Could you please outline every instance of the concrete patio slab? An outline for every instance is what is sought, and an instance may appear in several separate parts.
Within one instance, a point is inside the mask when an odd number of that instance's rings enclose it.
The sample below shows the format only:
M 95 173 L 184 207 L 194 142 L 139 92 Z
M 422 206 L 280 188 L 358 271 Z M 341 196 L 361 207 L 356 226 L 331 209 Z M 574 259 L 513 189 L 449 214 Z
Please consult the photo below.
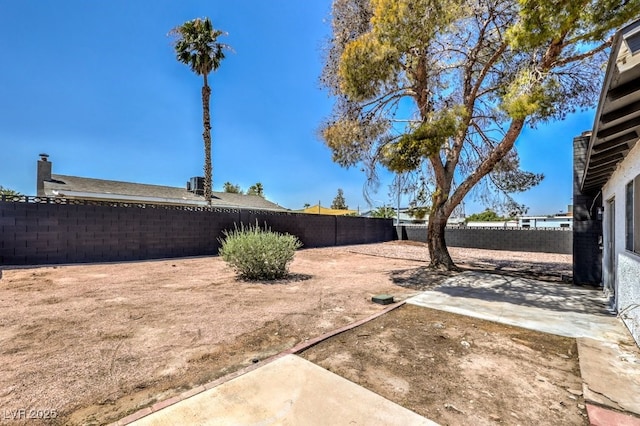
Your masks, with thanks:
M 180 424 L 203 425 L 227 425 L 231 424 L 254 425 L 369 425 L 374 424 L 397 425 L 437 425 L 431 421 L 372 392 L 295 355 L 287 355 L 253 371 L 151 414 L 133 423 L 138 426 L 159 426 Z
M 475 272 L 465 272 L 443 282 L 440 286 L 408 299 L 407 303 L 548 333 L 577 338 L 578 351 L 585 401 L 604 407 L 640 416 L 640 351 L 622 321 L 607 311 L 605 298 L 599 290 L 501 275 Z M 595 411 L 606 416 L 601 409 Z
M 574 338 L 585 337 L 607 341 L 624 341 L 628 339 L 629 334 L 616 317 L 605 310 L 606 300 L 598 290 L 495 274 L 475 272 L 465 272 L 442 282 L 440 286 L 408 299 L 407 303 L 474 317 L 530 329 Z

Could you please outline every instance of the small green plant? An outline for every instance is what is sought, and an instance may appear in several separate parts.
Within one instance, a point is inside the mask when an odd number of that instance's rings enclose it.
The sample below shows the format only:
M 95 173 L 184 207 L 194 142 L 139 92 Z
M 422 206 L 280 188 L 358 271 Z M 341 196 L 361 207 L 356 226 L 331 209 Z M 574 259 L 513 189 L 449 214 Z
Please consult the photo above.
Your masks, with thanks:
M 255 224 L 246 227 L 242 224 L 232 230 L 223 231 L 224 238 L 220 238 L 221 247 L 219 252 L 224 261 L 231 265 L 241 278 L 251 280 L 258 280 L 262 279 L 271 280 L 282 278 L 288 274 L 288 266 L 293 259 L 296 251 L 302 244 L 297 237 L 272 231 L 266 225 L 262 228 Z

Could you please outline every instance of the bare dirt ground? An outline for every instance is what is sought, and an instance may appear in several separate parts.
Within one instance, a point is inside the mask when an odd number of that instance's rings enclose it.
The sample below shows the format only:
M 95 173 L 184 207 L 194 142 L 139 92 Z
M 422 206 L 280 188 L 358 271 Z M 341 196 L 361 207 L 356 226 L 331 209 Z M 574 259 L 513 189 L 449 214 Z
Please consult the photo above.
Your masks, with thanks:
M 415 306 L 405 305 L 368 323 L 324 341 L 302 353 L 303 357 L 442 425 L 493 425 L 497 424 L 540 425 L 588 425 L 582 393 L 582 388 L 575 340 Z
M 239 282 L 220 258 L 193 258 L 115 264 L 0 269 L 0 423 L 21 424 L 104 424 L 200 384 L 207 382 L 385 308 L 370 302 L 371 295 L 392 293 L 398 300 L 435 285 L 450 274 L 436 274 L 426 270 L 427 248 L 420 243 L 395 242 L 373 245 L 301 250 L 291 266 L 292 277 L 275 283 Z M 478 420 L 522 424 L 550 423 L 547 416 L 557 411 L 570 416 L 562 424 L 581 424 L 580 396 L 567 397 L 568 389 L 576 389 L 576 353 L 572 341 L 425 310 L 423 319 L 407 306 L 381 317 L 394 325 L 381 342 L 394 342 L 388 346 L 380 343 L 369 348 L 380 353 L 391 366 L 378 367 L 385 374 L 408 381 L 393 365 L 421 362 L 420 373 L 406 383 L 399 381 L 391 389 L 410 389 L 399 402 L 422 414 L 426 412 L 412 406 L 406 394 L 429 394 L 438 409 L 448 416 L 432 419 L 458 425 L 465 414 L 476 413 Z M 571 273 L 571 256 L 450 249 L 454 259 L 462 268 L 496 270 L 559 281 Z M 497 404 L 507 404 L 502 400 L 529 395 L 520 402 L 549 409 L 525 414 L 510 408 L 496 408 L 483 400 L 495 400 Z M 347 355 L 364 368 L 371 356 L 361 339 Z M 54 419 L 12 420 L 12 412 L 55 413 Z M 389 381 L 362 383 L 388 398 Z M 344 353 L 341 335 L 327 342 L 337 345 L 327 353 Z M 434 384 L 429 372 L 435 364 L 443 379 Z M 434 335 L 411 332 L 421 321 L 424 329 L 436 330 Z M 420 346 L 423 360 L 408 357 Z M 464 383 L 463 387 L 445 387 L 448 382 Z M 461 347 L 461 338 L 470 343 L 470 350 Z M 499 380 L 487 380 L 501 370 Z M 473 410 L 463 401 L 474 400 Z M 506 375 L 511 381 L 501 388 Z

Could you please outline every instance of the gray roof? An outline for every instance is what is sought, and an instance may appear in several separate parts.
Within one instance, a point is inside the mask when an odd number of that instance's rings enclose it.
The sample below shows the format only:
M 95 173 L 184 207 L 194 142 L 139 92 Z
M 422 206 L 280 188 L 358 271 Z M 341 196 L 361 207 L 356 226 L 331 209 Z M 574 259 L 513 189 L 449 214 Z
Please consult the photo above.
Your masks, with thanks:
M 107 180 L 52 174 L 50 180 L 44 181 L 44 191 L 46 196 L 53 197 L 76 198 L 121 201 L 134 201 L 139 202 L 184 205 L 198 205 L 205 206 L 206 202 L 203 196 L 197 195 L 183 188 Z M 274 210 L 288 210 L 259 196 L 219 192 L 213 192 L 211 205 L 215 207 L 225 207 Z

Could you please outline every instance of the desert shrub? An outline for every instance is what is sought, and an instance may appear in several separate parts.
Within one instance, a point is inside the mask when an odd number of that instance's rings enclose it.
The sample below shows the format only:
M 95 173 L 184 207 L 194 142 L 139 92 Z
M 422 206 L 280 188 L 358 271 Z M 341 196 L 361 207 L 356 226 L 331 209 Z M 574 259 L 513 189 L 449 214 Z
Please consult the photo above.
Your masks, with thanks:
M 262 229 L 257 223 L 246 227 L 242 224 L 234 229 L 223 232 L 224 238 L 220 238 L 221 247 L 219 252 L 224 261 L 231 265 L 241 278 L 252 280 L 265 279 L 272 280 L 287 276 L 289 263 L 293 260 L 295 251 L 302 246 L 301 242 L 294 236 L 271 231 L 266 225 Z

